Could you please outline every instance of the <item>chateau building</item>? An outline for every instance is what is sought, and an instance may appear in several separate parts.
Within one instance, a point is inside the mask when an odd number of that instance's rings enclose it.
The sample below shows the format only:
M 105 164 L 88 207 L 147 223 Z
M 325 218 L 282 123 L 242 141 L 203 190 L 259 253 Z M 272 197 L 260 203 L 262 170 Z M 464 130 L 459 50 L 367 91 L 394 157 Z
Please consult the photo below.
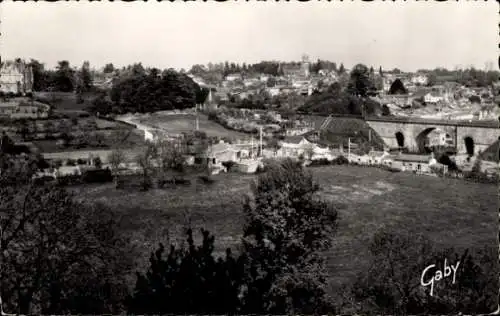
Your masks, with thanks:
M 6 61 L 1 63 L 0 68 L 0 91 L 4 93 L 24 94 L 32 92 L 33 86 L 33 74 L 31 66 L 27 65 L 24 61 L 18 59 L 14 61 Z

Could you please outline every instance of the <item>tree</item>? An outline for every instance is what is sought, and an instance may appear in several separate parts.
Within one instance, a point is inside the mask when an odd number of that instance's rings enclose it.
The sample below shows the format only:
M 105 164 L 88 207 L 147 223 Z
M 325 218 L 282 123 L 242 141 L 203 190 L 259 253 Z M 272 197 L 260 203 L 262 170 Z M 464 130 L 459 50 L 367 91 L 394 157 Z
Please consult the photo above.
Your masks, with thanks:
M 72 195 L 59 186 L 36 186 L 19 181 L 14 183 L 5 182 L 6 177 L 2 175 L 0 190 L 0 224 L 1 232 L 0 237 L 1 289 L 2 301 L 6 310 L 22 314 L 115 313 L 120 311 L 106 308 L 107 303 L 113 305 L 122 299 L 111 294 L 125 291 L 123 280 L 118 277 L 114 281 L 109 279 L 109 275 L 118 276 L 126 272 L 119 267 L 119 258 L 125 258 L 125 246 L 117 235 L 114 218 L 115 214 L 101 206 L 77 202 Z M 105 282 L 109 285 L 110 293 L 104 294 Z M 86 297 L 83 290 L 89 291 Z M 92 302 L 100 302 L 97 306 Z
M 115 187 L 118 188 L 119 186 L 119 175 L 118 173 L 120 165 L 125 159 L 123 151 L 122 151 L 118 149 L 114 149 L 109 155 L 108 160 L 111 166 L 114 175 L 115 183 Z
M 312 160 L 312 158 L 314 155 L 314 146 L 315 145 L 312 144 L 308 145 L 305 151 L 305 155 L 308 160 Z
M 247 313 L 320 313 L 325 311 L 327 298 L 325 293 L 326 277 L 320 252 L 329 247 L 331 237 L 335 229 L 337 215 L 336 210 L 325 202 L 314 198 L 319 189 L 311 174 L 306 172 L 299 163 L 287 159 L 284 163 L 267 166 L 268 171 L 260 176 L 252 189 L 252 197 L 248 198 L 244 205 L 244 212 L 246 219 L 243 240 L 243 253 L 245 264 L 245 277 L 243 289 L 244 300 L 242 312 Z
M 384 104 L 382 107 L 382 114 L 383 116 L 387 116 L 391 115 L 391 111 L 387 105 L 388 104 Z
M 196 104 L 204 104 L 206 101 L 208 97 L 210 92 L 209 88 L 202 87 L 204 88 L 197 87 L 196 92 Z
M 142 175 L 143 179 L 141 183 L 141 186 L 144 191 L 147 191 L 152 185 L 151 172 L 153 168 L 152 160 L 156 155 L 156 147 L 152 144 L 148 144 L 144 152 L 137 155 L 135 160 L 142 170 Z
M 58 62 L 57 69 L 54 76 L 54 87 L 56 91 L 68 92 L 72 92 L 74 89 L 74 70 L 70 66 L 69 62 L 65 60 Z
M 185 74 L 181 74 L 173 70 L 169 69 L 164 71 L 161 74 L 151 70 L 147 75 L 139 63 L 131 67 L 131 71 L 121 76 L 114 82 L 110 93 L 111 99 L 114 103 L 113 112 L 125 112 L 127 111 L 144 113 L 165 110 L 182 109 L 194 107 L 197 101 L 197 90 L 201 88 L 189 77 Z
M 366 97 L 369 91 L 374 85 L 371 81 L 369 75 L 369 70 L 365 65 L 359 64 L 352 69 L 350 76 L 350 81 L 348 85 L 348 91 L 353 95 L 357 96 Z
M 89 91 L 92 85 L 92 79 L 90 71 L 90 65 L 88 61 L 85 61 L 82 66 L 78 74 L 79 77 L 77 89 L 78 93 L 86 92 Z
M 181 176 L 185 173 L 186 165 L 186 160 L 184 156 L 184 148 L 178 143 L 164 141 L 159 143 L 157 151 L 158 153 L 160 162 L 162 177 L 163 178 L 170 172 L 174 172 L 173 179 L 174 184 L 176 184 L 177 177 Z M 160 181 L 164 181 L 163 179 Z
M 105 65 L 103 71 L 105 73 L 113 73 L 115 69 L 113 64 L 111 63 L 109 63 Z
M 267 87 L 272 87 L 276 86 L 276 79 L 273 77 L 269 77 L 266 83 Z
M 342 62 L 339 68 L 338 73 L 341 74 L 345 73 L 345 68 L 343 64 Z
M 435 73 L 433 72 L 431 73 L 429 73 L 427 77 L 427 86 L 431 87 L 435 85 L 436 83 L 437 85 L 437 77 Z
M 396 79 L 391 85 L 391 86 L 389 90 L 389 94 L 407 94 L 408 92 L 403 83 L 400 79 Z
M 478 250 L 473 253 L 467 250 L 458 252 L 452 248 L 440 249 L 427 238 L 420 234 L 409 233 L 395 234 L 383 230 L 376 233 L 370 245 L 371 260 L 370 267 L 365 273 L 360 274 L 358 279 L 352 287 L 352 292 L 357 302 L 361 303 L 361 310 L 356 312 L 363 314 L 395 314 L 399 315 L 418 314 L 452 314 L 460 312 L 476 314 L 481 313 L 487 313 L 496 308 L 498 292 L 498 274 L 485 271 L 498 271 L 497 259 L 499 253 L 492 247 Z M 420 279 L 423 271 L 430 263 L 442 268 L 446 258 L 448 266 L 460 262 L 459 275 L 453 284 L 449 277 L 434 284 L 434 296 L 429 295 L 429 288 L 422 287 Z
M 53 77 L 53 73 L 44 69 L 44 64 L 34 59 L 31 59 L 30 63 L 27 65 L 31 67 L 33 74 L 33 90 L 36 91 L 43 91 L 45 90 L 51 85 Z
M 203 74 L 207 72 L 206 68 L 202 65 L 198 64 L 194 64 L 196 65 L 193 65 L 189 72 L 192 74 L 197 75 Z
M 230 249 L 226 249 L 226 257 L 217 259 L 213 256 L 214 244 L 214 237 L 205 230 L 201 230 L 203 238 L 201 245 L 197 246 L 194 242 L 192 229 L 188 228 L 186 233 L 187 237 L 187 247 L 177 248 L 172 244 L 165 259 L 163 255 L 166 248 L 161 244 L 156 252 L 151 254 L 150 261 L 150 266 L 146 274 L 137 274 L 137 281 L 133 296 L 128 300 L 129 312 L 135 314 L 163 314 L 172 313 L 179 314 L 183 313 L 198 314 L 232 314 L 237 312 L 239 304 L 238 291 L 240 285 L 242 266 L 233 256 Z

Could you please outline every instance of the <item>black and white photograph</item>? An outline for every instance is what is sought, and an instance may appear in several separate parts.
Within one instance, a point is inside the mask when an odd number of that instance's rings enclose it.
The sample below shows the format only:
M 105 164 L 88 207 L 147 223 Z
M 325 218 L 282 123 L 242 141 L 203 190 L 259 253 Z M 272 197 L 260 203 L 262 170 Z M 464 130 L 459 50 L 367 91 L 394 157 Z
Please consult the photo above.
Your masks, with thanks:
M 465 315 L 499 314 L 500 262 L 499 164 L 500 138 L 499 4 L 492 1 L 225 1 L 3 1 L 0 7 L 0 315 Z

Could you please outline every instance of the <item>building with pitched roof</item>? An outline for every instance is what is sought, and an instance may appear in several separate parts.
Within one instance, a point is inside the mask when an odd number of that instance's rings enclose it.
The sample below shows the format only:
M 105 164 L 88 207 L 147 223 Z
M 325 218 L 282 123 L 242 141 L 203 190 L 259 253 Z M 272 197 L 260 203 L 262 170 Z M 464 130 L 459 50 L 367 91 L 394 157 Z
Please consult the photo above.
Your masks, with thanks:
M 8 61 L 0 63 L 0 92 L 7 93 L 22 94 L 31 93 L 33 88 L 33 74 L 32 67 L 22 60 L 18 59 L 14 61 Z

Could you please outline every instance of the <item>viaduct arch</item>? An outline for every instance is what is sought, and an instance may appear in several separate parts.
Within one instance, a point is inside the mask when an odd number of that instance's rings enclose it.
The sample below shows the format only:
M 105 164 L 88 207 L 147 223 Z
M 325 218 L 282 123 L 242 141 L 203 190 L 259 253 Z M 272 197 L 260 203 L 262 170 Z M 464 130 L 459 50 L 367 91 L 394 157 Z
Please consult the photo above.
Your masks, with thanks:
M 497 141 L 500 136 L 500 130 L 497 122 L 460 122 L 416 119 L 400 118 L 366 118 L 366 122 L 382 139 L 387 146 L 391 148 L 405 147 L 412 151 L 419 152 L 429 152 L 428 137 L 430 133 L 437 130 L 441 131 L 447 140 L 447 145 L 456 149 L 457 153 L 463 154 L 474 155 L 481 151 L 483 151 Z

